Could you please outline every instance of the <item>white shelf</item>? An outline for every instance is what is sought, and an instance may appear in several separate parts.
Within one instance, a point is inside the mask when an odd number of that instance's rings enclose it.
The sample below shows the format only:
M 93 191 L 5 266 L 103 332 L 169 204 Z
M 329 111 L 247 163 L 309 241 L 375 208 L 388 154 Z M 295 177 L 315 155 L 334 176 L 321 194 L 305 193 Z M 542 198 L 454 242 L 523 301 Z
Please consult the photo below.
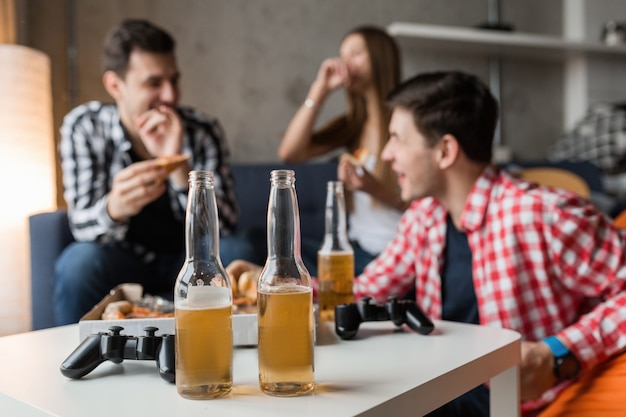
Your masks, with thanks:
M 611 46 L 600 43 L 578 41 L 556 36 L 539 35 L 508 31 L 399 22 L 393 22 L 386 27 L 389 34 L 403 40 L 403 47 L 408 51 L 427 51 L 439 54 L 470 55 L 474 56 L 478 54 L 490 58 L 508 57 L 513 59 L 558 61 L 563 63 L 564 75 L 564 90 L 563 105 L 564 113 L 563 126 L 565 130 L 572 127 L 584 114 L 589 104 L 589 92 L 590 76 L 587 62 L 600 59 L 614 61 L 613 65 L 623 65 L 626 57 L 626 45 Z M 575 9 L 581 6 L 576 2 Z
M 599 43 L 572 41 L 560 37 L 529 34 L 505 31 L 475 28 L 456 27 L 400 22 L 395 22 L 387 25 L 387 32 L 393 36 L 412 38 L 412 42 L 418 42 L 417 46 L 424 49 L 455 51 L 459 53 L 477 53 L 534 57 L 545 59 L 562 59 L 578 55 L 626 56 L 626 46 L 610 46 Z

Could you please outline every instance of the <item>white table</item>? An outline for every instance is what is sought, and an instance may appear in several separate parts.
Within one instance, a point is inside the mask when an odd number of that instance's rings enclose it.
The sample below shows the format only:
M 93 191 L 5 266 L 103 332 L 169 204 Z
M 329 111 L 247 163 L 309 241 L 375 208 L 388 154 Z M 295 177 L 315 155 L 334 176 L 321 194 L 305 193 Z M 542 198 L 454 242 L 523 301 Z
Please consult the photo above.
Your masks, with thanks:
M 121 365 L 105 362 L 81 380 L 68 380 L 59 371 L 60 364 L 78 344 L 78 327 L 74 325 L 9 336 L 0 337 L 0 416 L 50 416 L 73 417 L 96 416 L 177 416 L 186 417 L 215 415 L 224 416 L 411 416 L 423 415 L 487 380 L 491 380 L 491 416 L 519 416 L 519 389 L 520 335 L 513 331 L 440 321 L 435 321 L 436 330 L 428 336 L 397 330 L 391 322 L 363 323 L 355 340 L 342 341 L 335 335 L 329 322 L 318 327 L 315 366 L 316 385 L 314 394 L 296 398 L 277 398 L 261 393 L 258 386 L 257 352 L 255 348 L 237 348 L 234 357 L 234 389 L 228 396 L 217 400 L 197 401 L 184 399 L 178 395 L 175 386 L 162 380 L 153 361 L 125 361 Z

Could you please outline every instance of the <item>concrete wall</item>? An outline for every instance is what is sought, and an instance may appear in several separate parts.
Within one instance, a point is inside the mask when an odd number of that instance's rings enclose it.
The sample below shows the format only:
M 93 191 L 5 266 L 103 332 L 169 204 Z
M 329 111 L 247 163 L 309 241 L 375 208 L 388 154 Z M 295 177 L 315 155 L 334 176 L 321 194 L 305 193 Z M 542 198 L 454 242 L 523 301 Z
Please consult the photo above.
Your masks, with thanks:
M 179 41 L 178 57 L 182 73 L 183 101 L 220 118 L 227 132 L 235 161 L 273 161 L 277 159 L 275 151 L 289 119 L 303 100 L 322 60 L 337 53 L 341 37 L 351 27 L 365 23 L 385 26 L 393 20 L 459 26 L 473 26 L 487 20 L 487 2 L 483 0 L 450 0 L 434 2 L 430 0 L 313 0 L 309 1 L 273 0 L 187 0 L 183 1 L 155 0 L 118 0 L 103 2 L 99 0 L 76 1 L 76 28 L 78 52 L 78 82 L 80 102 L 95 98 L 107 99 L 99 78 L 99 45 L 108 28 L 124 17 L 145 17 L 167 28 Z M 505 63 L 503 69 L 503 102 L 507 106 L 503 126 L 503 140 L 515 148 L 522 157 L 541 157 L 543 144 L 553 141 L 560 133 L 562 84 L 560 64 L 512 60 Z M 503 1 L 502 19 L 515 25 L 516 30 L 534 33 L 560 34 L 561 28 L 560 3 L 534 0 L 525 2 Z M 482 57 L 429 53 L 411 49 L 411 39 L 401 39 L 405 75 L 409 76 L 421 71 L 439 69 L 463 69 L 488 79 L 488 60 Z M 335 94 L 322 119 L 341 111 L 343 103 L 342 94 Z M 521 141 L 525 144 L 517 149 L 514 144 Z M 528 147 L 529 140 L 538 146 Z
M 93 99 L 109 100 L 101 85 L 99 62 L 100 45 L 107 30 L 126 16 L 147 18 L 169 30 L 178 41 L 178 59 L 182 74 L 183 101 L 219 118 L 227 132 L 234 162 L 277 161 L 276 150 L 283 132 L 292 115 L 303 100 L 321 62 L 325 57 L 337 54 L 341 37 L 350 28 L 364 23 L 385 26 L 394 21 L 470 27 L 487 21 L 488 0 L 106 0 L 19 0 L 27 4 L 30 26 L 28 43 L 52 50 L 55 91 L 55 111 L 59 118 L 68 111 L 70 106 Z M 547 147 L 561 135 L 563 119 L 563 62 L 521 58 L 507 58 L 502 63 L 502 142 L 511 147 L 516 158 L 525 159 L 542 158 Z M 562 32 L 562 2 L 537 0 L 501 0 L 501 19 L 521 32 L 559 36 Z M 403 53 L 404 76 L 409 76 L 421 71 L 441 69 L 460 69 L 474 73 L 488 81 L 488 58 L 470 53 L 449 53 L 445 51 L 425 51 L 416 47 L 409 39 L 398 39 Z M 607 19 L 624 0 L 595 0 L 586 4 L 595 26 Z M 66 54 L 53 39 L 65 40 L 69 33 L 76 41 L 76 77 L 69 79 Z M 325 108 L 322 120 L 342 110 L 343 96 L 337 93 Z M 588 40 L 596 40 L 599 29 L 588 28 Z M 626 96 L 626 90 L 610 89 L 614 96 Z M 74 25 L 70 20 L 68 12 L 74 13 Z M 68 91 L 74 81 L 77 91 Z

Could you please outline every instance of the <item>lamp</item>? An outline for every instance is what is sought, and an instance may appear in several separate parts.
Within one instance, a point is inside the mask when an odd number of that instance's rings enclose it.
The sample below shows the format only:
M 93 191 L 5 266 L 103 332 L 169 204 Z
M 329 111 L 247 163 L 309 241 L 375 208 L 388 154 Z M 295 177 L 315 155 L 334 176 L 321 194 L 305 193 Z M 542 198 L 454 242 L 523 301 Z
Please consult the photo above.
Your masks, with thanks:
M 12 44 L 1 44 L 0 49 L 0 183 L 2 195 L 0 214 L 0 298 L 0 335 L 22 332 L 30 329 L 30 282 L 28 216 L 36 212 L 53 210 L 55 205 L 54 146 L 50 68 L 49 58 L 43 53 L 26 47 Z

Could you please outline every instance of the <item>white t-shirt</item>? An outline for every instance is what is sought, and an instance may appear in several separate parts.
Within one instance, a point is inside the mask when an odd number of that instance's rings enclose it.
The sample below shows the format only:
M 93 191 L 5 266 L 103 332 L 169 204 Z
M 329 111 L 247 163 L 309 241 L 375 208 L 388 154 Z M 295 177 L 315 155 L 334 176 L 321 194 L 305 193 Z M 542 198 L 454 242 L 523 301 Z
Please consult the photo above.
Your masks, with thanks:
M 350 240 L 356 241 L 363 249 L 371 254 L 376 255 L 380 253 L 396 234 L 397 226 L 401 216 L 401 212 L 388 206 L 376 201 L 367 193 L 356 190 L 353 194 L 353 212 L 349 214 L 349 228 L 348 233 Z M 373 170 L 376 162 L 376 157 L 371 155 L 365 163 L 365 168 L 369 171 Z

